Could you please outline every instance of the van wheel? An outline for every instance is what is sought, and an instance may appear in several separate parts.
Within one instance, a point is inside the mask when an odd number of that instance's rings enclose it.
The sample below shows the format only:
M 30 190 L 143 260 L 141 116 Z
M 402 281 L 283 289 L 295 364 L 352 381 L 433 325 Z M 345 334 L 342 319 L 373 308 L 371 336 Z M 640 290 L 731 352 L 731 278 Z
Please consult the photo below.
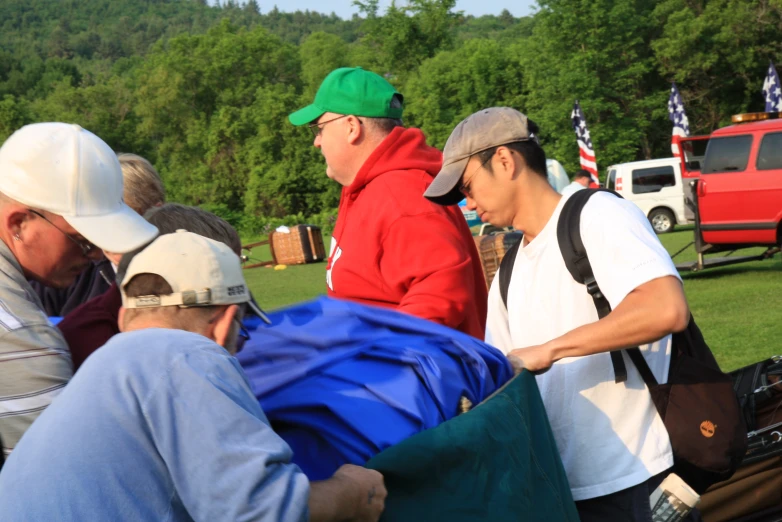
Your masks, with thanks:
M 655 232 L 659 234 L 667 233 L 673 231 L 675 223 L 674 215 L 668 210 L 663 208 L 659 208 L 653 210 L 649 215 L 649 220 Z

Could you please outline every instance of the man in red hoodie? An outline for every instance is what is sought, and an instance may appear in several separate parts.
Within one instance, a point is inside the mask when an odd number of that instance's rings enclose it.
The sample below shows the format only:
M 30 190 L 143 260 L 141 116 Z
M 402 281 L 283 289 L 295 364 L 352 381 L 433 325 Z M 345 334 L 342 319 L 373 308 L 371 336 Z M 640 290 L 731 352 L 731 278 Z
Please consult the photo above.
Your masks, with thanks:
M 383 77 L 360 68 L 340 68 L 330 73 L 323 81 L 312 104 L 290 115 L 289 120 L 295 125 L 308 125 L 314 135 L 314 145 L 320 149 L 326 161 L 326 175 L 343 186 L 337 221 L 333 234 L 327 271 L 328 292 L 330 296 L 393 308 L 451 327 L 483 339 L 487 308 L 487 291 L 479 256 L 466 221 L 456 206 L 440 207 L 421 196 L 442 166 L 441 151 L 427 145 L 423 134 L 419 129 L 404 128 L 401 120 L 403 98 Z

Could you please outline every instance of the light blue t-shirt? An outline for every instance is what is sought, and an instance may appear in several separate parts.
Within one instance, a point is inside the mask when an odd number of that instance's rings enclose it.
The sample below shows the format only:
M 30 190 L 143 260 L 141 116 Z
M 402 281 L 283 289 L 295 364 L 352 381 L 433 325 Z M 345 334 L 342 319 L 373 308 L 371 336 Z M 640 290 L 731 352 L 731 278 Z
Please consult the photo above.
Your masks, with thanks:
M 200 335 L 179 330 L 149 329 L 117 335 L 89 358 L 63 392 L 24 435 L 0 473 L 0 520 L 5 521 L 188 521 L 246 520 L 283 522 L 303 521 L 308 519 L 309 483 L 298 467 L 290 463 L 291 449 L 274 433 L 253 394 L 236 359 L 216 343 Z

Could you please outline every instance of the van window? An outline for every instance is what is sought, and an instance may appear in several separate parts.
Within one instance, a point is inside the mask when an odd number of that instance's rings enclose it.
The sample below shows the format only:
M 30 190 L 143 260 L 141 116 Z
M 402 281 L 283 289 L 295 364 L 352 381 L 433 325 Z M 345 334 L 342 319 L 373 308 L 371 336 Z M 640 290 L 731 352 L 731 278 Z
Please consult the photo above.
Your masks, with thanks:
M 650 168 L 632 170 L 632 181 L 633 185 L 632 192 L 636 194 L 655 192 L 659 192 L 662 188 L 676 185 L 673 166 L 661 166 Z
M 782 133 L 769 133 L 764 136 L 761 143 L 756 164 L 756 169 L 761 170 L 782 169 Z
M 610 190 L 615 190 L 615 187 L 616 169 L 611 169 L 609 170 L 606 183 L 606 188 Z
M 710 139 L 707 149 L 702 170 L 702 174 L 706 174 L 726 172 L 741 172 L 745 170 L 747 165 L 752 143 L 752 135 L 741 135 L 728 137 L 714 138 Z
M 696 172 L 701 170 L 707 146 L 708 146 L 709 139 L 694 139 L 685 141 L 682 144 L 682 148 L 684 153 L 686 170 L 690 172 Z

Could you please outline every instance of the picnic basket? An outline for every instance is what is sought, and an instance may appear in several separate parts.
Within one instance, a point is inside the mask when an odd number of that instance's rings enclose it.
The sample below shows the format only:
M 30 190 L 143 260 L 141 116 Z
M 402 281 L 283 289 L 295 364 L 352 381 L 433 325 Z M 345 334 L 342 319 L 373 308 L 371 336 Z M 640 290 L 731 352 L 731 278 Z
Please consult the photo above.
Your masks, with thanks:
M 504 232 L 487 235 L 475 236 L 474 238 L 480 257 L 487 285 L 489 288 L 495 275 L 506 252 L 516 244 L 521 238 L 523 234 L 514 230 L 513 232 Z
M 274 264 L 293 265 L 317 262 L 325 260 L 325 249 L 320 227 L 312 225 L 297 225 L 288 228 L 288 232 L 278 230 L 271 232 L 269 239 L 269 245 Z

